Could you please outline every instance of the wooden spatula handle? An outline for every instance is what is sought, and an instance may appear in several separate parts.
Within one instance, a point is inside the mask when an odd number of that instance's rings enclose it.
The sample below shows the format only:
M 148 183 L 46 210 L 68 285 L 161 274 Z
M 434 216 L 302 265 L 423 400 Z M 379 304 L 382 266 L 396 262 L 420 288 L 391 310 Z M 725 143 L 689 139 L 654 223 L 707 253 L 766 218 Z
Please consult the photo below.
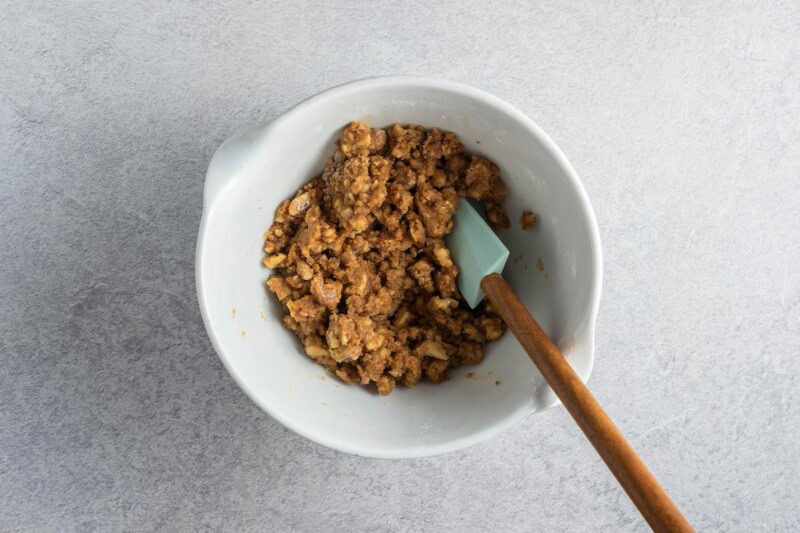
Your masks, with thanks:
M 691 526 L 671 499 L 567 362 L 560 352 L 500 275 L 492 274 L 482 278 L 481 287 L 497 313 L 502 317 L 541 373 L 627 493 L 652 529 L 656 531 L 693 531 Z

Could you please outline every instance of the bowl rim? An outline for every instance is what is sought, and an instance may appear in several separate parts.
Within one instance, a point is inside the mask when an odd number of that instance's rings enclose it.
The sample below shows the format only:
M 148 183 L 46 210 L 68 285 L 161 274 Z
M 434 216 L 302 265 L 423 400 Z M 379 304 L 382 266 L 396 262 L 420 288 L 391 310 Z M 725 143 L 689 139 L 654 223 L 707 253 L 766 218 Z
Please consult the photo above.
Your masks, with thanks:
M 420 447 L 373 447 L 349 443 L 344 436 L 332 436 L 316 433 L 314 429 L 298 423 L 276 411 L 251 391 L 225 351 L 224 346 L 214 331 L 208 309 L 206 292 L 203 285 L 203 271 L 202 260 L 205 248 L 205 236 L 211 211 L 218 195 L 210 194 L 212 187 L 210 176 L 213 164 L 227 142 L 245 133 L 258 132 L 262 134 L 283 122 L 288 121 L 308 107 L 336 98 L 349 92 L 389 87 L 410 86 L 448 91 L 479 100 L 520 123 L 534 135 L 554 158 L 576 192 L 582 209 L 588 221 L 591 253 L 594 260 L 594 279 L 587 318 L 587 339 L 589 354 L 589 363 L 584 381 L 588 381 L 593 369 L 595 358 L 595 332 L 602 288 L 603 267 L 599 228 L 589 197 L 575 170 L 555 142 L 529 117 L 507 102 L 485 91 L 459 82 L 421 76 L 391 75 L 364 78 L 344 83 L 315 94 L 301 101 L 269 122 L 243 128 L 226 139 L 215 152 L 210 161 L 203 187 L 204 200 L 195 253 L 195 278 L 198 301 L 205 328 L 214 349 L 229 374 L 250 399 L 271 417 L 287 428 L 310 441 L 348 454 L 379 459 L 397 459 L 427 457 L 461 450 L 496 436 L 534 412 L 540 412 L 560 404 L 559 400 L 544 409 L 536 411 L 526 408 L 519 408 L 498 422 L 473 433 L 445 442 Z M 221 188 L 216 183 L 215 191 Z

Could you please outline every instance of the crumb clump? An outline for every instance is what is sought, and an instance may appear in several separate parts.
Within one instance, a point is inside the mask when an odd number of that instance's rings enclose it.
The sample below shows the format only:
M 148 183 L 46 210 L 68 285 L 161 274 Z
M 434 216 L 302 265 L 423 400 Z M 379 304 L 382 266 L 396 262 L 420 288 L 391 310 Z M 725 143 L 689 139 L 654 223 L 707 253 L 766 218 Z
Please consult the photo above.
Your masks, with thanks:
M 532 212 L 528 210 L 524 210 L 520 218 L 520 225 L 523 230 L 529 230 L 535 227 L 538 221 L 536 215 Z
M 265 284 L 287 310 L 282 323 L 299 337 L 308 356 L 347 383 L 375 384 L 380 395 L 388 395 L 398 382 L 411 388 L 424 378 L 433 383 L 446 381 L 448 369 L 482 362 L 485 344 L 502 336 L 506 326 L 485 301 L 475 311 L 469 308 L 456 287 L 457 268 L 443 239 L 451 231 L 459 195 L 484 202 L 489 224 L 497 230 L 511 226 L 502 205 L 507 193 L 496 164 L 483 157 L 466 155 L 462 144 L 454 133 L 413 125 L 376 129 L 356 121 L 344 128 L 336 150 L 321 175 L 306 184 L 278 206 L 272 225 L 265 235 L 263 264 L 274 271 Z

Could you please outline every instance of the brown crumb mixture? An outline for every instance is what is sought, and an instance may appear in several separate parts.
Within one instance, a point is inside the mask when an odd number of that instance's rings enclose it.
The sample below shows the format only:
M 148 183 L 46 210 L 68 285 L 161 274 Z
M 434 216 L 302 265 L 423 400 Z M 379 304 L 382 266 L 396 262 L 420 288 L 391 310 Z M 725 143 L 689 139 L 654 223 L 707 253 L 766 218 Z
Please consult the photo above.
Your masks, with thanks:
M 459 195 L 485 202 L 489 223 L 497 229 L 511 225 L 501 205 L 507 194 L 496 165 L 484 157 L 464 155 L 464 147 L 454 133 L 413 125 L 374 130 L 367 124 L 354 122 L 344 128 L 336 151 L 320 175 L 278 206 L 272 226 L 266 234 L 264 265 L 274 270 L 266 285 L 287 308 L 283 323 L 300 337 L 308 356 L 348 383 L 376 384 L 379 394 L 388 395 L 397 382 L 412 387 L 424 377 L 435 384 L 447 380 L 447 369 L 480 363 L 484 354 L 483 344 L 500 338 L 506 326 L 485 301 L 473 311 L 464 302 L 456 286 L 457 269 L 443 238 L 452 230 Z
M 537 224 L 537 218 L 535 214 L 528 210 L 524 210 L 520 218 L 520 225 L 523 230 L 528 230 L 534 228 Z

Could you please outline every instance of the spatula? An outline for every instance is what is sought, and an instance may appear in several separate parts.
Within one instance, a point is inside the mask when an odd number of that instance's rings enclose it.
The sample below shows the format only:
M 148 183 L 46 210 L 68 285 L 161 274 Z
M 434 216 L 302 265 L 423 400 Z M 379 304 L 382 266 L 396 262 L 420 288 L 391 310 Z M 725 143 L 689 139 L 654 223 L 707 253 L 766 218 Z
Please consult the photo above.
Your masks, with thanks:
M 485 296 L 513 333 L 540 372 L 584 433 L 653 530 L 658 531 L 693 531 L 692 527 L 574 371 L 559 350 L 531 315 L 500 274 L 510 253 L 468 200 L 461 199 L 454 221 L 454 228 L 447 238 L 447 244 L 459 269 L 458 288 L 470 306 L 475 308 Z

